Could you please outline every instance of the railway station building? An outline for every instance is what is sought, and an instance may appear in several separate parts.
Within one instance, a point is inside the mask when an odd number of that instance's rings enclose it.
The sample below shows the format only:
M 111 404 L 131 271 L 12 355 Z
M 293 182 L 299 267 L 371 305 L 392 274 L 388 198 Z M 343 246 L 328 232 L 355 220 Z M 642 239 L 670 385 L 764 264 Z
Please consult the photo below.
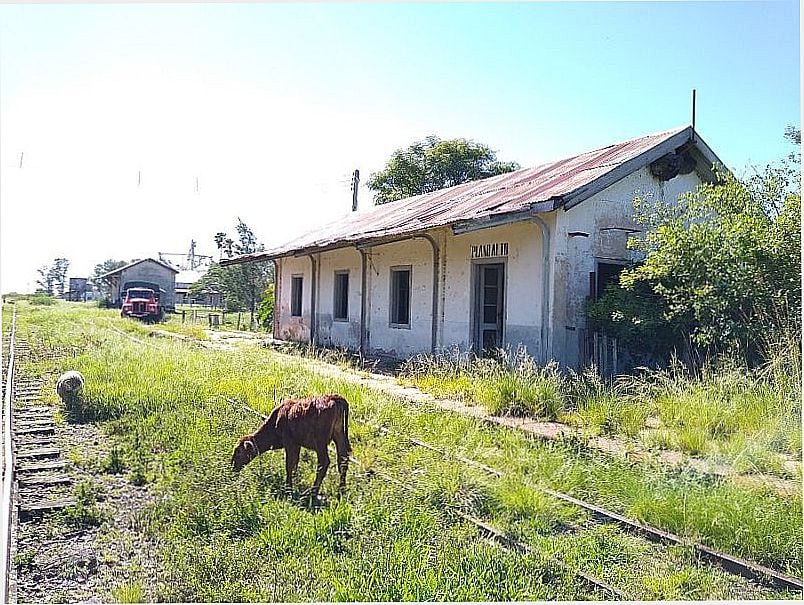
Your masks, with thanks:
M 634 219 L 633 199 L 638 196 L 669 204 L 704 181 L 714 181 L 719 159 L 690 126 L 627 141 L 541 165 L 412 197 L 357 212 L 266 252 L 238 257 L 226 263 L 272 260 L 276 267 L 276 299 L 273 334 L 278 339 L 346 348 L 368 354 L 404 359 L 413 355 L 457 348 L 483 354 L 495 348 L 524 348 L 541 363 L 556 359 L 564 368 L 581 368 L 587 364 L 599 343 L 587 327 L 585 308 L 633 257 L 626 242 L 643 229 Z

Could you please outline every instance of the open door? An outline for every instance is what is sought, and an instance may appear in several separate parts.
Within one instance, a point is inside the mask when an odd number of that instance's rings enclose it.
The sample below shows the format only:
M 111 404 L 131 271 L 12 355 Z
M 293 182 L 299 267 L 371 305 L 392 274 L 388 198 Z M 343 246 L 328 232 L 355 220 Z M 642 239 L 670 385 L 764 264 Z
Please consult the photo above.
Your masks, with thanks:
M 492 354 L 495 349 L 503 346 L 504 291 L 505 277 L 505 265 L 502 263 L 476 264 L 474 291 L 474 351 L 480 356 L 484 357 Z

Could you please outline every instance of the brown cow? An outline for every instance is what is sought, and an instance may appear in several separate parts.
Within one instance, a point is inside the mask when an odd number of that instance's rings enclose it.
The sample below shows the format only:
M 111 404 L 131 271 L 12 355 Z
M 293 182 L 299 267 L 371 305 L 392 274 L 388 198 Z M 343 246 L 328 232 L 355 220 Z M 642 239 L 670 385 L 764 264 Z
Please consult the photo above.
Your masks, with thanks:
M 351 447 L 348 436 L 348 403 L 342 396 L 331 394 L 285 401 L 274 409 L 268 418 L 256 432 L 241 438 L 233 453 L 232 462 L 234 471 L 238 471 L 260 454 L 266 451 L 284 448 L 286 456 L 287 487 L 292 488 L 292 479 L 298 465 L 301 446 L 316 451 L 318 460 L 317 473 L 311 493 L 316 496 L 329 466 L 330 460 L 327 449 L 330 441 L 335 441 L 338 468 L 340 475 L 339 494 L 344 490 Z

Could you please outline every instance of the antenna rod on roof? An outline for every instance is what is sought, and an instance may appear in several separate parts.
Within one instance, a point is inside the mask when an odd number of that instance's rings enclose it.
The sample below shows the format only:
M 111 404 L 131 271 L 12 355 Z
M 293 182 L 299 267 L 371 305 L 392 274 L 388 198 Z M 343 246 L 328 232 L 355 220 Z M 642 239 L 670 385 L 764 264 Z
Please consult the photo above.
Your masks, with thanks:
M 696 112 L 696 89 L 692 89 L 692 137 L 693 143 L 695 140 L 695 134 Z

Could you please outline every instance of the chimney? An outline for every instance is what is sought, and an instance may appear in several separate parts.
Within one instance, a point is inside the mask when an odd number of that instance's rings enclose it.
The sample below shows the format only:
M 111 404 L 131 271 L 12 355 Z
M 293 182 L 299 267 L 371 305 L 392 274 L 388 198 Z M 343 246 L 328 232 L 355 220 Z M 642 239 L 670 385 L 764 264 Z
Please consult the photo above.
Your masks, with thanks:
M 357 195 L 358 197 L 359 174 L 359 169 L 355 169 L 353 174 L 352 185 L 352 212 L 357 211 L 358 207 L 358 202 Z

